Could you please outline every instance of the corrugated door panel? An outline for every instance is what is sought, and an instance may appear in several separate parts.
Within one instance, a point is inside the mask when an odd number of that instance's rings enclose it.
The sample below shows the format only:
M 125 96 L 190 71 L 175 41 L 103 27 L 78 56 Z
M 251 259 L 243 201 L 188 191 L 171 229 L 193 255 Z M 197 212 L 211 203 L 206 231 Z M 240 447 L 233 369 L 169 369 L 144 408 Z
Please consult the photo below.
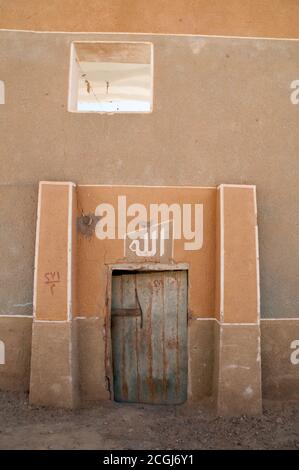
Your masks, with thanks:
M 183 271 L 143 273 L 113 276 L 112 305 L 112 337 L 114 380 L 114 393 L 116 401 L 127 401 L 160 404 L 164 403 L 168 404 L 183 403 L 187 398 L 187 273 Z

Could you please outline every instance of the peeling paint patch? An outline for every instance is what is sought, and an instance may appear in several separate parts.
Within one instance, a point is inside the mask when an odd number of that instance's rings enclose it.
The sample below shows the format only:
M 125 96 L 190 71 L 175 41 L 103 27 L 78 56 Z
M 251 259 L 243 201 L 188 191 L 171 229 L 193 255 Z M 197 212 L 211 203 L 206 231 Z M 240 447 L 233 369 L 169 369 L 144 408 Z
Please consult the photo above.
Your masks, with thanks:
M 259 364 L 261 361 L 261 339 L 259 335 L 258 339 L 257 354 L 257 356 L 256 360 Z
M 253 394 L 253 390 L 251 386 L 248 386 L 244 391 L 243 396 L 247 398 L 250 398 Z
M 100 217 L 90 213 L 90 214 L 83 215 L 77 218 L 77 228 L 78 232 L 82 234 L 83 236 L 87 238 L 91 238 L 94 234 L 95 230 L 95 227 L 97 223 L 100 219 Z
M 193 53 L 197 55 L 198 54 L 199 54 L 201 50 L 205 47 L 207 41 L 202 38 L 191 38 L 189 42 L 190 47 Z
M 22 307 L 32 306 L 34 304 L 31 302 L 27 302 L 29 303 L 19 304 L 15 304 L 12 306 L 17 307 L 23 308 Z
M 235 368 L 250 370 L 250 367 L 246 366 L 241 366 L 236 364 L 233 364 L 226 366 L 225 369 L 237 369 Z

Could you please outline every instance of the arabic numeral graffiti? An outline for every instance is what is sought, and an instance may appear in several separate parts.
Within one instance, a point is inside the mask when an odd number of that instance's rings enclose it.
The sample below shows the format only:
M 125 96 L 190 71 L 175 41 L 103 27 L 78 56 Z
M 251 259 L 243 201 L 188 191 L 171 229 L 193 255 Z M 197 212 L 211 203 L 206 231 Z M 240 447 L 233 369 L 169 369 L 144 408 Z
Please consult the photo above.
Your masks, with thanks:
M 50 272 L 44 273 L 44 283 L 49 286 L 50 291 L 53 296 L 54 294 L 54 289 L 57 285 L 57 284 L 61 282 L 61 278 L 60 273 L 59 271 L 52 271 L 54 272 Z

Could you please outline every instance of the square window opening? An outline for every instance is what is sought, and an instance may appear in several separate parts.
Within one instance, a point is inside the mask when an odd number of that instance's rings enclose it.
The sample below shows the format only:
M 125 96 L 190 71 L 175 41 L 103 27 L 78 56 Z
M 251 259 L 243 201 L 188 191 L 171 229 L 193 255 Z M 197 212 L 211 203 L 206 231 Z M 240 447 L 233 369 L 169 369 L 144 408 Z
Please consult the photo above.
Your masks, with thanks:
M 70 74 L 69 87 L 68 111 L 88 113 L 92 112 L 103 113 L 148 113 L 152 111 L 153 93 L 153 45 L 149 43 L 129 42 L 73 42 L 71 48 Z

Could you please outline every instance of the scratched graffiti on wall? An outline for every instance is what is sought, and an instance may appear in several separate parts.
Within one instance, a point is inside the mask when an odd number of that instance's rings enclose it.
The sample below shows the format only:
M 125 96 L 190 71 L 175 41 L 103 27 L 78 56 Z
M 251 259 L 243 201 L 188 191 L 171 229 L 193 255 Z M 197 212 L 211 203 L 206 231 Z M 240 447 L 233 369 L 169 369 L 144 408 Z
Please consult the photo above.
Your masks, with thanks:
M 44 274 L 44 280 L 45 284 L 49 286 L 50 291 L 52 295 L 54 295 L 55 289 L 58 283 L 59 284 L 61 281 L 60 272 L 56 271 L 52 272 L 48 272 Z

